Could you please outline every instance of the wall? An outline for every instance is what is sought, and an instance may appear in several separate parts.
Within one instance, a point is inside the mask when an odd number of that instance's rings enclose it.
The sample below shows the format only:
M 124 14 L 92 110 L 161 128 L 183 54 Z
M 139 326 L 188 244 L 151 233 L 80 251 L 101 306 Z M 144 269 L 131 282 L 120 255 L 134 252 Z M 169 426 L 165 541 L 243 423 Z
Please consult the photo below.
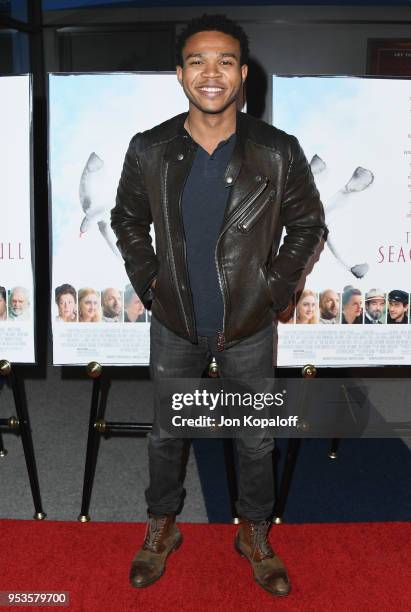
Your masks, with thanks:
M 193 16 L 208 12 L 224 13 L 240 22 L 250 36 L 252 55 L 265 74 L 316 74 L 361 75 L 366 74 L 367 56 L 367 39 L 372 38 L 410 38 L 411 7 L 278 7 L 212 7 L 152 9 L 114 9 L 51 11 L 45 14 L 44 22 L 47 27 L 45 35 L 45 53 L 47 71 L 59 71 L 59 61 L 56 34 L 57 28 L 76 25 L 109 24 L 130 24 L 134 22 L 173 22 L 178 30 L 182 24 Z M 261 103 L 257 113 L 269 120 L 268 98 L 268 89 L 259 98 L 265 97 L 265 103 Z M 134 53 L 131 47 L 128 52 Z

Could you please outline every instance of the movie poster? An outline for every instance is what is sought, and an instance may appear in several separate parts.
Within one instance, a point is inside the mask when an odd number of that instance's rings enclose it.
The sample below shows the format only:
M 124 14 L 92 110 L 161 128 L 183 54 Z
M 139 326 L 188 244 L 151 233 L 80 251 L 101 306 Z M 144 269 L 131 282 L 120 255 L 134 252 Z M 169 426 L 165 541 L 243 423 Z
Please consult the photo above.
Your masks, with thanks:
M 110 223 L 110 211 L 114 207 L 117 188 L 128 144 L 134 134 L 150 128 L 187 109 L 187 102 L 174 74 L 154 74 L 118 73 L 114 74 L 49 75 L 49 162 L 52 222 L 52 283 L 51 310 L 53 334 L 53 364 L 86 364 L 91 361 L 115 365 L 147 365 L 149 361 L 149 330 L 151 313 L 146 311 L 129 283 Z
M 273 77 L 273 125 L 297 136 L 309 162 L 323 202 L 329 233 L 312 271 L 308 270 L 305 282 L 295 296 L 295 313 L 288 323 L 279 325 L 278 366 L 300 366 L 309 363 L 319 366 L 356 366 L 411 365 L 411 329 L 409 311 L 411 278 L 411 81 L 399 79 L 332 77 Z
M 0 77 L 0 209 L 1 213 L 0 232 L 0 359 L 6 359 L 13 363 L 35 363 L 34 331 L 33 252 L 31 235 L 31 108 L 30 81 L 29 75 Z

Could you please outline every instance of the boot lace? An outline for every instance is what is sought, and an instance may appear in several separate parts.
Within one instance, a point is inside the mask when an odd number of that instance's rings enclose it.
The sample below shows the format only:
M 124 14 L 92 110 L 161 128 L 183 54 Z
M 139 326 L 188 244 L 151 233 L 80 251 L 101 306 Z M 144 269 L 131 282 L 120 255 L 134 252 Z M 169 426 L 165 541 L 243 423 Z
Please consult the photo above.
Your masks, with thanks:
M 252 557 L 253 559 L 258 549 L 264 557 L 269 557 L 273 556 L 273 551 L 269 542 L 267 538 L 268 530 L 270 526 L 270 521 L 264 521 L 260 523 L 251 523 L 251 531 L 253 540 L 252 549 Z
M 154 549 L 157 547 L 167 520 L 167 517 L 159 517 L 161 518 L 150 517 L 146 528 L 145 541 L 145 545 L 150 548 Z

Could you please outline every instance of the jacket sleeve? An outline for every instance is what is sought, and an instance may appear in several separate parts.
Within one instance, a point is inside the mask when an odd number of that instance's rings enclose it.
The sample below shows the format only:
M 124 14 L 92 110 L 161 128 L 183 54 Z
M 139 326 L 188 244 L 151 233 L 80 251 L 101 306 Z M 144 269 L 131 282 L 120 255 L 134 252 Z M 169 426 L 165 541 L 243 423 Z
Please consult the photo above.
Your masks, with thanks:
M 137 134 L 132 138 L 127 151 L 118 187 L 115 206 L 111 212 L 111 225 L 117 238 L 117 245 L 124 260 L 127 274 L 133 287 L 145 306 L 149 306 L 153 296 L 150 287 L 152 281 L 156 275 L 158 267 L 158 261 L 152 245 L 152 240 L 149 232 L 152 219 L 148 195 L 145 187 L 138 156 L 138 151 L 141 135 Z
M 315 252 L 325 231 L 324 210 L 312 174 L 310 167 L 296 138 L 291 136 L 291 156 L 281 204 L 281 221 L 286 230 L 286 234 L 283 243 L 268 272 L 268 281 L 271 289 L 274 302 L 274 309 L 280 311 L 286 308 L 310 259 Z

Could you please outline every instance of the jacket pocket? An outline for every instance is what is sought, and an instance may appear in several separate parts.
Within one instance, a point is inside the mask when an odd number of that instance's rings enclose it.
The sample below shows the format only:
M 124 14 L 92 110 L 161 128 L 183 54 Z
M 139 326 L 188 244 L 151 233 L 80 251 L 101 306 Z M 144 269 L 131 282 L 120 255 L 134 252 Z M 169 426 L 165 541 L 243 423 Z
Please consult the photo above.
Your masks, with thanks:
M 237 222 L 237 227 L 241 232 L 246 233 L 250 231 L 254 226 L 260 218 L 266 211 L 268 209 L 269 205 L 272 200 L 275 193 L 274 190 L 271 190 L 267 198 L 260 203 L 256 206 L 246 211 L 240 218 Z

